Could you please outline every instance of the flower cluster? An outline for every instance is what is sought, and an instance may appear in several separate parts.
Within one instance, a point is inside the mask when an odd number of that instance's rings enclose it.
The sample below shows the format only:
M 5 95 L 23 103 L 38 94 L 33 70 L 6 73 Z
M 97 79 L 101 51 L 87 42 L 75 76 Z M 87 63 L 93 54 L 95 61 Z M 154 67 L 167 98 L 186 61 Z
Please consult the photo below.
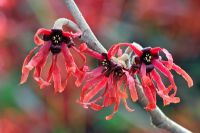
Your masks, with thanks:
M 137 101 L 138 97 L 135 87 L 135 80 L 133 77 L 137 75 L 140 77 L 144 93 L 148 100 L 148 105 L 146 106 L 146 110 L 153 111 L 156 107 L 156 94 L 158 94 L 163 100 L 165 106 L 171 103 L 176 103 L 180 102 L 180 98 L 176 97 L 177 88 L 170 70 L 174 70 L 184 78 L 188 83 L 188 87 L 191 87 L 193 84 L 191 77 L 182 69 L 180 67 L 173 63 L 173 59 L 170 53 L 166 49 L 158 47 L 152 48 L 148 47 L 146 48 L 138 47 L 139 45 L 135 43 L 132 44 L 128 43 L 120 43 L 114 45 L 109 49 L 107 54 L 100 54 L 90 49 L 84 43 L 80 47 L 80 51 L 86 53 L 95 58 L 99 60 L 100 64 L 97 68 L 87 73 L 85 79 L 86 82 L 82 88 L 80 99 L 80 103 L 86 108 L 90 107 L 94 110 L 99 110 L 105 107 L 115 104 L 114 108 L 114 112 L 110 115 L 106 117 L 107 120 L 111 119 L 113 115 L 117 112 L 121 99 L 123 100 L 124 104 L 128 111 L 134 111 L 128 107 L 126 100 L 128 95 L 126 91 L 127 85 L 129 88 L 130 94 L 133 102 Z M 116 52 L 121 53 L 120 47 L 127 46 L 135 53 L 134 60 L 130 68 L 126 66 L 125 60 L 121 60 L 122 54 L 118 54 L 118 58 L 115 57 Z M 158 72 L 159 71 L 166 76 L 170 83 L 168 87 L 165 86 Z M 162 60 L 160 56 L 159 57 L 159 52 L 163 52 L 167 57 L 167 61 Z M 173 94 L 170 94 L 172 91 L 173 90 Z M 102 102 L 99 101 L 102 100 Z
M 135 77 L 137 76 L 140 78 L 143 91 L 148 101 L 146 108 L 146 110 L 153 111 L 156 107 L 156 96 L 159 95 L 163 100 L 164 105 L 167 105 L 171 103 L 176 103 L 180 102 L 179 97 L 176 97 L 177 88 L 171 70 L 173 70 L 182 76 L 188 83 L 188 87 L 193 86 L 193 82 L 190 76 L 182 69 L 173 62 L 172 56 L 166 49 L 158 47 L 153 48 L 149 47 L 143 48 L 138 44 L 134 43 L 119 43 L 112 46 L 107 53 L 99 53 L 87 47 L 87 44 L 83 43 L 76 49 L 73 39 L 81 36 L 81 32 L 74 33 L 70 32 L 66 32 L 61 29 L 54 28 L 50 30 L 44 29 L 39 29 L 36 33 L 34 39 L 37 46 L 31 51 L 25 59 L 22 70 L 21 84 L 27 81 L 29 73 L 32 69 L 35 69 L 33 76 L 36 81 L 39 85 L 41 89 L 51 84 L 52 79 L 54 83 L 55 92 L 63 92 L 68 80 L 72 75 L 76 77 L 76 86 L 80 86 L 83 82 L 82 91 L 80 95 L 79 103 L 85 108 L 89 107 L 97 111 L 109 106 L 114 105 L 114 112 L 105 118 L 108 120 L 112 119 L 113 115 L 117 113 L 121 100 L 128 111 L 134 111 L 127 105 L 127 98 L 130 93 L 131 101 L 135 102 L 138 100 L 138 96 L 135 85 L 136 81 Z M 63 85 L 62 82 L 60 70 L 57 64 L 57 57 L 61 52 L 65 60 L 66 74 L 66 79 Z M 99 61 L 99 66 L 96 68 L 90 71 L 86 65 L 86 59 L 85 54 L 87 54 Z M 47 76 L 47 79 L 42 78 L 41 74 L 50 52 L 52 55 L 52 63 Z M 83 66 L 80 68 L 77 66 L 69 49 L 73 50 L 80 55 L 83 61 Z M 121 47 L 128 47 L 130 51 L 134 53 L 133 62 L 128 67 L 127 62 L 130 58 L 128 54 L 122 52 Z M 164 84 L 160 75 L 159 72 L 163 74 L 169 81 L 169 85 L 168 86 Z M 159 52 L 163 52 L 166 56 L 167 60 L 162 60 Z M 33 53 L 40 47 L 39 51 L 32 57 Z M 127 88 L 129 88 L 129 93 L 127 93 Z
M 142 84 L 144 92 L 149 102 L 146 108 L 146 109 L 151 111 L 155 109 L 156 107 L 156 92 L 163 99 L 164 105 L 167 105 L 171 103 L 177 103 L 181 100 L 177 97 L 175 97 L 177 90 L 176 84 L 175 84 L 172 73 L 170 71 L 171 69 L 174 70 L 184 78 L 188 83 L 188 87 L 189 87 L 193 86 L 193 82 L 190 76 L 182 69 L 174 63 L 173 64 L 173 59 L 171 55 L 166 49 L 158 47 L 153 48 L 149 47 L 143 48 L 139 48 L 135 47 L 140 51 L 140 53 L 136 53 L 136 56 L 133 64 L 131 69 L 134 71 L 137 71 L 138 74 L 141 79 Z M 167 77 L 170 83 L 171 84 L 167 87 L 165 86 L 158 72 L 156 71 L 159 71 Z M 159 57 L 159 52 L 163 52 L 166 56 L 168 60 L 166 61 L 162 60 L 160 56 Z M 169 95 L 172 89 L 173 90 L 173 94 Z
M 27 80 L 29 73 L 29 71 L 35 68 L 33 78 L 34 76 L 35 81 L 39 84 L 40 88 L 44 88 L 46 86 L 50 85 L 51 80 L 53 79 L 54 83 L 55 92 L 62 92 L 64 89 L 70 76 L 73 75 L 77 78 L 76 85 L 79 86 L 82 81 L 83 78 L 86 70 L 87 70 L 87 66 L 85 66 L 86 60 L 86 58 L 75 46 L 73 39 L 74 38 L 81 36 L 81 32 L 74 33 L 70 32 L 64 32 L 63 30 L 59 29 L 53 29 L 49 30 L 45 29 L 42 28 L 37 31 L 34 37 L 35 44 L 37 45 L 33 50 L 32 49 L 26 58 L 25 58 L 22 69 L 22 73 L 21 82 L 19 83 L 23 84 Z M 63 56 L 65 61 L 66 73 L 66 79 L 63 85 L 62 83 L 61 76 L 59 67 L 57 64 L 57 57 L 61 52 Z M 47 79 L 45 80 L 41 77 L 41 73 L 44 66 L 48 57 L 49 53 L 53 54 L 52 55 L 52 63 L 47 76 Z M 78 68 L 69 49 L 71 49 L 78 53 L 83 60 L 84 64 L 82 68 Z M 31 57 L 34 53 L 34 51 L 40 47 L 39 51 L 31 58 Z M 42 38 L 39 37 L 41 34 Z
M 119 49 L 120 44 L 114 45 L 109 49 L 107 54 L 105 53 L 100 54 L 94 51 L 93 51 L 86 46 L 86 44 L 82 44 L 80 47 L 81 51 L 89 54 L 95 58 L 99 60 L 100 64 L 97 68 L 86 74 L 85 79 L 86 83 L 82 88 L 82 90 L 80 98 L 80 103 L 84 105 L 87 109 L 88 106 L 95 110 L 99 110 L 103 107 L 111 106 L 111 105 L 115 104 L 114 111 L 112 114 L 106 117 L 107 120 L 111 119 L 113 115 L 117 112 L 120 104 L 120 102 L 122 99 L 125 106 L 128 111 L 133 111 L 127 104 L 126 100 L 128 96 L 126 90 L 126 89 L 128 85 L 131 97 L 131 98 L 133 102 L 137 101 L 138 98 L 135 86 L 135 82 L 133 77 L 130 74 L 128 70 L 126 70 L 126 66 L 124 62 L 117 62 L 116 58 L 114 58 L 114 56 Z M 98 104 L 100 100 L 102 100 L 102 104 L 100 105 Z M 123 86 L 123 88 L 120 87 Z

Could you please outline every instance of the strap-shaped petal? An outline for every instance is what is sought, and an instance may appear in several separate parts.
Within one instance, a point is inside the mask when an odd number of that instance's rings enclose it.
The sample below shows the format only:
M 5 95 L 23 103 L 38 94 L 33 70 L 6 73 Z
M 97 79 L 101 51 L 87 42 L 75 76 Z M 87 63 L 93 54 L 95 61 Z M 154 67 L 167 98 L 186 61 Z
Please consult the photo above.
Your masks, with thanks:
M 51 30 L 43 29 L 45 28 L 40 28 L 40 30 L 39 28 L 34 36 L 34 40 L 35 44 L 39 46 L 44 44 L 44 41 L 38 36 L 43 35 L 50 35 L 52 33 Z
M 174 81 L 173 74 L 172 76 L 171 72 L 162 64 L 163 63 L 158 60 L 154 60 L 153 63 L 153 65 L 167 77 L 170 82 L 171 86 L 172 87 L 168 87 L 168 91 L 170 92 L 172 88 L 174 91 L 174 93 L 170 96 L 175 96 L 176 95 L 177 89 L 176 85 Z
M 30 69 L 29 71 L 29 69 L 25 67 L 29 62 L 31 58 L 31 57 L 35 51 L 38 47 L 34 47 L 36 48 L 32 49 L 26 57 L 23 63 L 22 70 L 22 74 L 20 84 L 21 84 L 25 83 L 28 77 Z
M 47 57 L 48 57 L 48 53 L 46 53 L 43 57 L 43 59 L 39 62 L 38 63 L 35 68 L 34 75 L 33 76 L 35 80 L 39 85 L 41 89 L 45 87 L 46 86 L 50 85 L 51 84 L 46 81 L 45 82 L 41 76 L 42 69 L 46 63 Z
M 67 45 L 63 43 L 61 46 L 62 51 L 64 58 L 66 67 L 68 67 L 65 69 L 69 69 L 74 73 L 76 71 L 76 67 L 77 67 L 74 61 L 74 59 L 70 51 L 67 47 Z
M 150 87 L 153 87 L 151 80 L 148 76 L 142 76 L 141 78 L 142 82 L 142 86 L 143 86 L 144 93 L 148 100 L 148 103 L 146 107 L 145 108 L 146 110 L 153 111 L 156 107 L 155 92 L 154 94 L 155 89 L 153 92 L 154 87 L 153 89 Z
M 164 93 L 164 95 L 166 91 L 167 93 L 167 89 L 163 83 L 161 77 L 160 76 L 155 69 L 151 71 L 151 76 L 156 83 L 159 90 L 157 91 L 160 91 Z
M 63 36 L 68 37 L 76 38 L 81 36 L 82 34 L 82 32 L 81 31 L 75 32 L 77 33 L 69 32 L 64 32 L 63 30 Z
M 171 103 L 177 103 L 181 100 L 177 97 L 175 97 L 171 96 L 171 98 L 168 94 L 170 89 L 165 87 L 165 85 L 164 85 L 160 76 L 156 71 L 155 69 L 151 72 L 151 76 L 157 85 L 158 88 L 157 92 L 158 94 L 163 100 L 164 105 L 167 105 Z
M 71 48 L 80 56 L 83 61 L 83 66 L 87 65 L 86 64 L 86 56 L 81 52 L 80 51 L 80 50 L 73 46 Z
M 163 49 L 159 47 L 155 47 L 150 49 L 151 54 L 155 55 L 159 53 L 159 52 Z
M 110 106 L 114 103 L 115 103 L 116 100 L 115 95 L 115 90 L 113 88 L 113 76 L 110 76 L 110 77 L 106 86 L 106 88 L 104 96 L 103 106 L 106 107 Z
M 54 68 L 55 68 L 56 58 L 57 57 L 53 56 L 52 59 L 51 65 L 49 70 L 47 78 L 47 82 L 50 82 L 51 81 Z
M 99 111 L 104 107 L 95 103 L 91 103 L 90 106 L 93 110 L 98 111 Z
M 116 93 L 115 96 L 116 99 L 115 102 L 114 110 L 110 115 L 106 116 L 106 120 L 111 120 L 114 115 L 118 112 L 118 110 L 120 103 L 120 98 L 119 93 L 117 93 L 118 88 L 117 83 L 114 83 L 113 86 L 112 90 L 113 89 L 114 89 Z
M 33 56 L 33 57 L 30 61 L 25 67 L 30 70 L 32 70 L 35 66 L 39 65 L 38 64 L 43 58 L 44 57 L 48 54 L 50 50 L 50 45 L 52 44 L 49 43 L 44 44 L 46 45 L 41 46 L 41 47 L 38 53 L 37 52 L 35 56 Z
M 115 57 L 115 55 L 118 51 L 120 48 L 120 47 L 125 46 L 130 47 L 136 55 L 141 56 L 142 55 L 142 51 L 140 50 L 132 44 L 130 43 L 120 43 L 113 45 L 108 51 L 108 59 L 111 59 L 114 55 Z
M 59 66 L 58 68 L 56 61 L 57 63 L 57 55 L 55 55 L 55 59 L 54 62 L 55 60 L 55 65 L 53 71 L 53 76 L 52 74 L 54 83 L 55 92 L 60 92 L 60 93 L 64 91 L 64 89 L 61 82 L 61 76 Z
M 192 87 L 193 86 L 193 82 L 192 78 L 188 75 L 186 71 L 185 71 L 179 66 L 174 63 L 173 62 L 172 69 L 178 73 L 180 75 L 187 81 L 188 85 L 188 87 Z M 163 64 L 167 66 L 169 65 L 169 62 L 165 61 L 162 61 Z
M 87 93 L 83 100 L 83 102 L 87 102 L 86 103 L 90 101 L 99 91 L 103 89 L 106 84 L 108 80 L 108 78 L 107 77 L 103 77 L 103 78 L 91 91 Z
M 168 60 L 168 68 L 171 69 L 173 64 L 173 60 L 172 55 L 168 52 L 169 51 L 163 48 L 162 50 L 163 52 L 166 56 Z
M 104 58 L 102 55 L 97 52 L 92 50 L 93 49 L 88 48 L 87 44 L 86 43 L 82 43 L 79 47 L 80 51 L 86 53 L 95 58 L 99 60 L 103 60 Z
M 169 53 L 169 51 L 167 49 L 158 47 L 153 47 L 155 48 L 151 48 L 151 50 L 150 50 L 153 55 L 159 54 L 160 51 L 162 51 L 166 56 L 168 60 L 169 64 L 168 63 L 168 68 L 171 69 L 173 63 L 173 59 L 171 53 Z
M 129 83 L 129 89 L 132 101 L 135 102 L 139 99 L 138 98 L 137 92 L 135 86 L 135 81 L 132 76 L 130 76 L 129 72 L 125 71 L 125 76 L 126 74 L 127 80 L 126 78 L 128 85 Z

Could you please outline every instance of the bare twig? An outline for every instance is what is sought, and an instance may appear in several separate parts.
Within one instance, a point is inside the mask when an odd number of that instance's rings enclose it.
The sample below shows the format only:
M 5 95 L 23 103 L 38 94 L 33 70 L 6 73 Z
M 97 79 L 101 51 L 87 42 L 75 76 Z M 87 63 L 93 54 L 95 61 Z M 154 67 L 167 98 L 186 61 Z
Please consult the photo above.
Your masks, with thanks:
M 69 10 L 74 17 L 80 27 L 80 28 L 83 32 L 82 40 L 83 40 L 93 49 L 101 53 L 106 53 L 107 51 L 101 44 L 97 39 L 86 22 L 79 10 L 74 1 L 75 0 L 65 0 L 65 2 Z M 190 133 L 192 132 L 188 130 L 178 124 L 172 120 L 167 117 L 159 108 L 160 107 L 156 107 L 156 108 L 154 111 L 150 112 L 149 113 L 151 117 L 152 124 L 157 127 L 160 128 L 164 129 L 173 133 Z M 148 103 L 148 101 L 143 92 L 143 88 L 142 88 L 141 84 L 138 79 L 136 79 L 137 83 L 136 82 L 136 87 L 139 98 L 139 102 L 144 108 Z M 130 53 L 128 48 L 126 52 L 126 53 Z
M 75 0 L 65 0 L 65 2 L 69 10 L 75 19 L 78 24 L 80 28 L 83 33 L 83 35 L 81 37 L 82 40 L 87 43 L 89 47 L 100 53 L 107 53 L 107 51 L 101 44 L 97 39 L 94 34 L 91 30 L 89 26 L 82 15 L 74 1 Z
M 66 25 L 73 29 L 73 30 L 77 32 L 81 30 L 80 29 L 77 24 L 76 24 L 72 21 L 66 18 L 60 18 L 56 20 L 54 24 L 53 29 L 62 29 L 64 24 L 65 25 Z

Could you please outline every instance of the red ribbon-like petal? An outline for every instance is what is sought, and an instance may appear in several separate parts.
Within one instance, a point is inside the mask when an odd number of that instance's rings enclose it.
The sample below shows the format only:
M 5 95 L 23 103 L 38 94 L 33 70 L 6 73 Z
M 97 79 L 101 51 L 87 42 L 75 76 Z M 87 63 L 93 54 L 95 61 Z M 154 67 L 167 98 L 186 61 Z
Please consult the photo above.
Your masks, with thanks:
M 43 29 L 45 28 L 40 28 L 40 30 L 39 28 L 34 36 L 34 40 L 35 44 L 39 46 L 39 45 L 43 45 L 44 43 L 44 41 L 38 36 L 41 35 L 50 35 L 51 34 L 51 30 Z

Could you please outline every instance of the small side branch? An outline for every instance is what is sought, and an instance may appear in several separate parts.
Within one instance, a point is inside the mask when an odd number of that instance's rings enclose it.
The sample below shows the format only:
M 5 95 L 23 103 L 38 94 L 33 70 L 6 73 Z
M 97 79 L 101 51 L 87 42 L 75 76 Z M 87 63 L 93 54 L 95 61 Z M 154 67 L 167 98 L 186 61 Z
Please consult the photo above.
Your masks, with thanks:
M 72 21 L 66 18 L 60 18 L 56 20 L 53 26 L 53 29 L 62 29 L 64 25 L 66 25 L 71 28 L 75 31 L 77 32 L 81 30 L 80 29 L 77 24 L 76 24 Z
M 103 46 L 97 39 L 85 20 L 82 15 L 74 1 L 75 0 L 65 0 L 65 2 L 69 10 L 77 22 L 80 28 L 83 33 L 81 39 L 85 42 L 93 49 L 99 52 L 100 53 L 107 53 L 107 51 Z M 159 128 L 161 128 L 173 133 L 190 133 L 192 132 L 186 129 L 169 118 L 158 108 L 160 107 L 156 107 L 156 108 L 154 111 L 150 112 L 149 113 L 151 117 L 152 124 L 155 126 Z M 143 88 L 142 88 L 141 84 L 137 78 L 136 81 L 137 79 L 136 87 L 139 98 L 139 103 L 145 108 L 148 103 L 148 101 L 143 92 Z M 129 49 L 128 48 L 126 52 L 127 54 L 129 53 Z

